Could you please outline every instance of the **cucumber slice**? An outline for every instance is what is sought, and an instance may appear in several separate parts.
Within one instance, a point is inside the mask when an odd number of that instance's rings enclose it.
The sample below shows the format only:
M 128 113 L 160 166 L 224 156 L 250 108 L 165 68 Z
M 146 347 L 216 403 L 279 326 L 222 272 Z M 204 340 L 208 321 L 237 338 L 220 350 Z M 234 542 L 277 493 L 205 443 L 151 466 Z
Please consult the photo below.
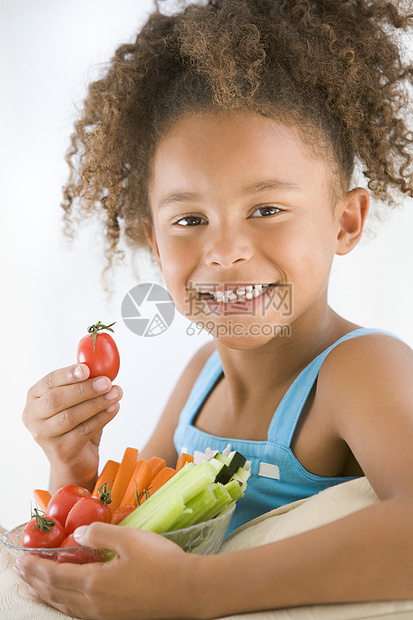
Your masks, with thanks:
M 230 462 L 228 466 L 231 474 L 231 476 L 240 468 L 244 468 L 244 467 L 246 463 L 246 458 L 241 454 L 237 451 L 235 451 L 229 454 L 229 456 Z
M 215 478 L 215 482 L 218 483 L 225 485 L 226 484 L 230 481 L 231 477 L 231 475 L 230 470 L 228 466 L 224 464 L 221 468 L 217 474 Z
M 227 466 L 230 464 L 231 460 L 232 459 L 228 456 L 226 456 L 221 453 L 217 453 L 214 458 L 221 463 L 227 465 Z

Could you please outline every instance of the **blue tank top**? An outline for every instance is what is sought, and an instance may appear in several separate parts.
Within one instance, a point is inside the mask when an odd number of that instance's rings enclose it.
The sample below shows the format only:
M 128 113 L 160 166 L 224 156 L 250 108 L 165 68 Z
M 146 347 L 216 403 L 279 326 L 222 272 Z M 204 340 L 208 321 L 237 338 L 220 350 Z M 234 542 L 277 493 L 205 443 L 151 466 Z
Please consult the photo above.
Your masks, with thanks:
M 217 350 L 211 355 L 200 374 L 181 413 L 179 422 L 174 435 L 174 443 L 178 454 L 184 452 L 192 454 L 203 453 L 209 449 L 222 452 L 226 449 L 236 450 L 243 454 L 251 464 L 251 475 L 248 481 L 245 496 L 239 500 L 227 534 L 252 519 L 268 511 L 291 502 L 311 496 L 327 488 L 354 478 L 355 477 L 324 477 L 312 474 L 302 466 L 293 453 L 290 446 L 299 417 L 317 377 L 322 364 L 329 352 L 340 343 L 350 338 L 376 332 L 392 335 L 388 332 L 377 329 L 362 328 L 352 331 L 341 338 L 316 357 L 297 377 L 286 392 L 276 410 L 269 427 L 267 441 L 256 441 L 227 438 L 212 435 L 196 428 L 193 423 L 198 413 L 223 373 L 221 361 Z

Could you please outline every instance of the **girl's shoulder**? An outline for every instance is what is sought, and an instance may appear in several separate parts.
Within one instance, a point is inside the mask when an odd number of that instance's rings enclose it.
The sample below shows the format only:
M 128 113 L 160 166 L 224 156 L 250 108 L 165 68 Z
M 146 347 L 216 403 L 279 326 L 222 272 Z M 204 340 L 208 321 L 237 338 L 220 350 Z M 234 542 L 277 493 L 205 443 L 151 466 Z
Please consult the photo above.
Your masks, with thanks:
M 374 332 L 345 340 L 332 349 L 326 358 L 320 370 L 317 382 L 317 402 L 331 425 L 332 434 L 347 443 L 366 475 L 370 475 L 376 480 L 380 456 L 386 454 L 387 468 L 391 459 L 395 464 L 401 456 L 405 459 L 407 453 L 411 452 L 411 442 L 406 439 L 413 436 L 413 425 L 412 421 L 413 401 L 412 379 L 413 375 L 413 349 L 403 341 L 386 333 Z M 387 488 L 383 494 L 389 493 Z M 377 481 L 379 488 L 382 483 Z
M 342 377 L 344 381 L 358 377 L 366 382 L 370 379 L 377 383 L 378 376 L 393 377 L 400 374 L 401 379 L 407 376 L 411 378 L 411 373 L 413 369 L 413 349 L 406 343 L 395 335 L 382 331 L 373 331 L 369 333 L 364 333 L 342 341 L 329 352 L 320 370 L 320 378 L 326 377 L 329 381 L 334 377 Z
M 346 339 L 333 348 L 326 357 L 320 369 L 318 380 L 318 388 L 323 390 L 325 396 L 333 398 L 339 394 L 344 399 L 360 396 L 373 391 L 391 390 L 392 394 L 396 388 L 402 391 L 408 390 L 412 396 L 411 385 L 413 373 L 413 350 L 408 344 L 396 337 L 384 332 L 377 331 Z

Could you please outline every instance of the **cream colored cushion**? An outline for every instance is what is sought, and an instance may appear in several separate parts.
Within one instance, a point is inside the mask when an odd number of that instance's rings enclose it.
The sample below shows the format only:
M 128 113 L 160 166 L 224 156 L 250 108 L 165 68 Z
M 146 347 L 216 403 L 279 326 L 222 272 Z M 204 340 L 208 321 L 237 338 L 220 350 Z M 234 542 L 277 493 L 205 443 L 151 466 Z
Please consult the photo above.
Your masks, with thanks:
M 67 619 L 68 617 L 31 595 L 25 583 L 13 572 L 14 559 L 4 545 L 0 544 L 0 616 L 1 620 L 50 620 Z M 4 532 L 4 528 L 0 528 L 0 537 Z
M 225 541 L 221 550 L 222 553 L 254 547 L 293 536 L 336 520 L 379 501 L 371 486 L 366 478 L 360 478 L 330 488 L 305 500 L 301 500 L 274 510 L 246 524 L 231 534 Z M 322 605 L 283 609 L 226 617 L 225 620 L 348 620 L 375 619 L 386 620 L 391 618 L 403 620 L 413 619 L 413 600 L 401 601 L 371 602 L 366 603 Z

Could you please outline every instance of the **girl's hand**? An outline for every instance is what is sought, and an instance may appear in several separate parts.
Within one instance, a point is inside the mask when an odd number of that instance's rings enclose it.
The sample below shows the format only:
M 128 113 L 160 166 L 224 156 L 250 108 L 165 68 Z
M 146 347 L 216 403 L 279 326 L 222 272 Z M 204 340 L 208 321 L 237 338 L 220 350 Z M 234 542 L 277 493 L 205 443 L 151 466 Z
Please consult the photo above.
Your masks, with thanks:
M 122 391 L 119 386 L 113 386 L 108 377 L 88 378 L 90 373 L 88 366 L 84 364 L 78 364 L 51 372 L 30 388 L 22 418 L 25 425 L 32 434 L 34 439 L 42 448 L 50 462 L 52 470 L 51 491 L 55 491 L 65 484 L 75 482 L 89 488 L 93 485 L 98 469 L 98 449 L 103 427 L 117 414 Z
M 65 564 L 28 555 L 22 556 L 16 562 L 15 569 L 37 595 L 42 599 L 64 613 L 75 617 L 93 619 L 140 620 L 186 618 L 196 619 L 195 591 L 192 582 L 197 573 L 199 556 L 187 554 L 175 544 L 159 535 L 141 530 L 96 522 L 77 529 L 75 535 L 79 543 L 94 547 L 109 548 L 117 552 L 117 556 L 109 562 L 79 565 Z

